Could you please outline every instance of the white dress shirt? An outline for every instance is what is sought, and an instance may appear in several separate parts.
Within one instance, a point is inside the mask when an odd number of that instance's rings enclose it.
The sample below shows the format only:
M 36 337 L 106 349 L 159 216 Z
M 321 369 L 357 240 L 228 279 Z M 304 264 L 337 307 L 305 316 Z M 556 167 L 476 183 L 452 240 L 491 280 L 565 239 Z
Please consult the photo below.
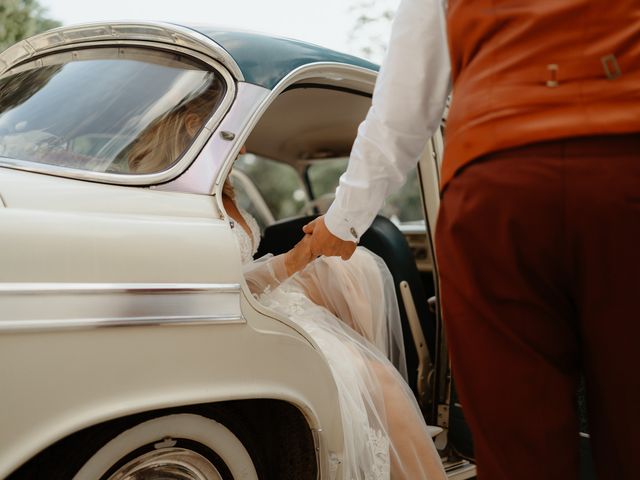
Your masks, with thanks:
M 450 65 L 442 0 L 402 0 L 394 19 L 387 54 L 380 71 L 374 91 L 371 107 L 365 120 L 359 127 L 346 172 L 341 176 L 335 199 L 325 217 L 326 226 L 335 235 L 344 240 L 357 241 L 370 225 L 387 197 L 403 185 L 409 170 L 415 166 L 427 143 L 440 124 L 450 86 Z

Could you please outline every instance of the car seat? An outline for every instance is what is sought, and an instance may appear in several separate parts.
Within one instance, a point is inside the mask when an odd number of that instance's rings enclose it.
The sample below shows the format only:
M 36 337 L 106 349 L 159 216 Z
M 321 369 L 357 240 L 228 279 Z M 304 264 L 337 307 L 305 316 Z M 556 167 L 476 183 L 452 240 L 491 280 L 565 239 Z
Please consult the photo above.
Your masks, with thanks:
M 436 320 L 428 307 L 427 296 L 411 250 L 404 236 L 397 226 L 385 217 L 377 216 L 371 226 L 361 238 L 360 244 L 378 255 L 384 260 L 392 275 L 396 289 L 402 324 L 410 387 L 424 406 L 424 388 L 418 389 L 419 347 L 416 343 L 416 337 L 412 331 L 407 309 L 413 310 L 412 306 L 406 304 L 407 293 L 402 293 L 403 288 L 410 290 L 418 320 L 426 342 L 427 352 L 435 352 Z M 283 220 L 275 223 L 266 228 L 256 256 L 258 258 L 268 253 L 276 255 L 290 250 L 303 236 L 302 227 L 317 216 L 313 215 Z M 431 370 L 430 354 L 425 367 Z M 426 376 L 429 372 L 425 368 L 422 381 L 426 383 Z

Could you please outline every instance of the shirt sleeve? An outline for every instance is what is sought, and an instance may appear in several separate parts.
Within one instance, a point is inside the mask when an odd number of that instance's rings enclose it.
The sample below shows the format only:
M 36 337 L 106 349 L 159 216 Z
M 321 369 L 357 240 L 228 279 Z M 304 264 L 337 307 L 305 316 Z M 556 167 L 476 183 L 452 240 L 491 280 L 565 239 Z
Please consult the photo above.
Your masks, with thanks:
M 377 80 L 370 109 L 364 121 L 359 127 L 346 172 L 341 176 L 335 199 L 325 217 L 326 226 L 335 235 L 344 240 L 357 241 L 371 223 L 387 197 L 404 184 L 408 171 L 415 166 L 428 141 L 440 125 L 450 87 L 450 67 L 443 7 L 440 0 L 402 0 L 393 23 L 388 50 Z

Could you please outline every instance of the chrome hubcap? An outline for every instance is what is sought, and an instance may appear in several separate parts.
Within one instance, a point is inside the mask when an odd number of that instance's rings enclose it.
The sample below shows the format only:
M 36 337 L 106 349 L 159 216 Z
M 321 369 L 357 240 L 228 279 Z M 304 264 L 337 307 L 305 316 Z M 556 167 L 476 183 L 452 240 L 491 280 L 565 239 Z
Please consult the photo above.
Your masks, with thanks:
M 221 475 L 211 462 L 201 455 L 193 451 L 180 448 L 168 448 L 147 453 L 136 458 L 117 470 L 114 474 L 110 476 L 108 480 L 222 480 Z

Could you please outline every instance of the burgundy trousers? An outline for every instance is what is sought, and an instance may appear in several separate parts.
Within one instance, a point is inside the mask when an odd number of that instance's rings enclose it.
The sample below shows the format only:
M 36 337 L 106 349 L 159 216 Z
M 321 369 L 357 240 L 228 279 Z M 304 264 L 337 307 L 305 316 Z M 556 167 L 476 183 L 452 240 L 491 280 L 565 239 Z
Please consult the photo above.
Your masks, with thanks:
M 563 140 L 532 145 L 492 154 L 470 164 L 451 181 L 443 194 L 437 227 L 436 247 L 440 276 L 443 313 L 453 372 L 463 409 L 472 432 L 480 480 L 572 480 L 578 478 L 578 424 L 576 390 L 581 372 L 585 373 L 589 424 L 594 460 L 599 479 L 640 479 L 635 463 L 640 452 L 640 134 Z

